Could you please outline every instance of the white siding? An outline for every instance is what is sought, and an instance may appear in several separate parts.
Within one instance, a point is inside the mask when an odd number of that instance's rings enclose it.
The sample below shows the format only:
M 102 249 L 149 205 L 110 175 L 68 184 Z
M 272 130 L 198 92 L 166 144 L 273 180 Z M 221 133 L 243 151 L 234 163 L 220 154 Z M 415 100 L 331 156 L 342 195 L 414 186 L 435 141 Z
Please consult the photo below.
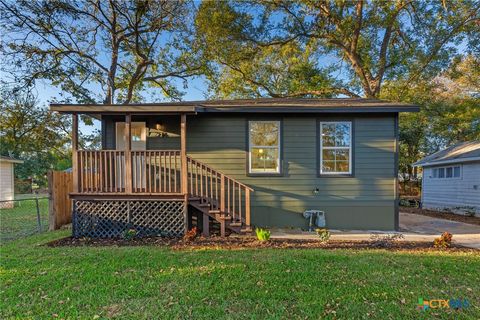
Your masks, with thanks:
M 4 161 L 0 162 L 0 200 L 13 200 L 14 193 L 14 189 L 13 170 L 14 164 L 9 162 L 2 162 Z
M 424 208 L 431 209 L 454 209 L 457 207 L 475 207 L 477 212 L 480 213 L 480 162 L 473 162 L 460 164 L 461 168 L 461 178 L 432 178 L 432 171 L 434 167 L 424 168 L 423 177 L 422 204 Z M 445 167 L 446 165 L 436 167 Z M 447 166 L 454 166 L 452 164 Z

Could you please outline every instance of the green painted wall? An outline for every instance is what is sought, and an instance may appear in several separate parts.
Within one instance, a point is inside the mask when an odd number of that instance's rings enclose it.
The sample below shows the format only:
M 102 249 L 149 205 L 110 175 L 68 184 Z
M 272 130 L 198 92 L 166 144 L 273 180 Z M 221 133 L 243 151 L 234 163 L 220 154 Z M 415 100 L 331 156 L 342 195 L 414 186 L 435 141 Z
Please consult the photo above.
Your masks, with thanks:
M 343 118 L 336 115 L 335 119 L 353 120 L 354 157 L 354 177 L 317 177 L 317 121 L 330 118 L 325 116 L 307 115 L 262 116 L 261 119 L 282 119 L 283 123 L 282 141 L 283 153 L 283 177 L 249 177 L 246 172 L 247 148 L 246 128 L 247 119 L 254 118 L 235 115 L 202 115 L 188 116 L 187 125 L 187 151 L 190 156 L 252 187 L 255 191 L 252 195 L 252 221 L 256 226 L 307 227 L 307 222 L 301 214 L 307 209 L 318 209 L 326 212 L 327 227 L 333 229 L 361 229 L 394 230 L 395 223 L 395 115 L 347 115 Z M 179 138 L 149 138 L 147 145 L 148 149 L 179 149 Z M 179 117 L 170 117 L 172 130 L 178 130 Z M 317 195 L 313 193 L 314 188 L 321 190 Z M 155 120 L 150 120 L 152 128 Z

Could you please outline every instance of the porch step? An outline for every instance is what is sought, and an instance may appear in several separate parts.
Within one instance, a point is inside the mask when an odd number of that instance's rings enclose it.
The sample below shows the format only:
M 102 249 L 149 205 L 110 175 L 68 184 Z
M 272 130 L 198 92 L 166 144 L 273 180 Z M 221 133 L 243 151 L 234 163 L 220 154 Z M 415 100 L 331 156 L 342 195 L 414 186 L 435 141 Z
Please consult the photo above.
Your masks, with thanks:
M 210 207 L 210 204 L 208 203 L 201 203 L 197 205 L 200 207 Z
M 220 172 L 205 164 L 187 156 L 187 173 L 190 181 L 187 185 L 187 190 L 190 190 L 188 201 L 190 206 L 196 209 L 203 217 L 208 216 L 209 221 L 220 225 L 222 235 L 226 235 L 227 229 L 240 234 L 242 228 L 248 227 L 244 223 L 250 220 L 250 195 L 254 190 L 239 181 Z M 202 223 L 206 230 L 205 233 L 210 233 L 204 220 Z
M 225 227 L 231 231 L 237 233 L 247 233 L 252 231 L 252 229 L 245 226 L 243 222 L 234 218 L 234 217 L 225 213 L 218 209 L 209 209 L 210 203 L 201 203 L 201 198 L 195 201 L 190 198 L 189 204 L 205 214 L 208 214 L 214 223 L 215 222 L 220 223 L 225 222 Z
M 242 222 L 231 222 L 229 225 L 233 227 L 240 227 L 242 226 Z

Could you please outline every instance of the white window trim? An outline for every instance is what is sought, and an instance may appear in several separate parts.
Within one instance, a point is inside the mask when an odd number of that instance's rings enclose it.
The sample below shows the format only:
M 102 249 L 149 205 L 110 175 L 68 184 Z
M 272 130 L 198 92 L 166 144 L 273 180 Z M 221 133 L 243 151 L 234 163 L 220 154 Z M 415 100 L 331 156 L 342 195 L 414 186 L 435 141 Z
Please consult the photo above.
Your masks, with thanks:
M 433 167 L 429 170 L 431 170 L 429 177 L 430 179 L 441 180 L 459 180 L 463 179 L 463 166 L 461 165 L 448 165 L 446 166 Z M 438 174 L 439 171 L 437 171 L 437 177 L 434 177 L 433 172 L 435 169 L 438 170 L 440 169 L 444 169 L 444 177 L 439 177 Z M 460 173 L 459 177 L 455 177 L 454 174 L 454 169 L 455 167 L 459 167 L 460 169 Z M 448 168 L 451 167 L 452 169 L 452 177 L 447 177 L 446 174 L 446 169 Z
M 319 126 L 320 148 L 320 166 L 319 170 L 321 175 L 352 175 L 352 161 L 353 163 L 352 154 L 352 146 L 353 140 L 352 129 L 353 125 L 352 121 L 322 121 Z M 323 147 L 323 137 L 322 139 L 323 125 L 326 124 L 349 124 L 350 143 L 349 147 Z M 323 172 L 323 149 L 328 150 L 349 150 L 349 172 Z
M 249 166 L 248 170 L 249 174 L 266 174 L 264 175 L 273 174 L 281 174 L 280 168 L 281 150 L 281 122 L 278 120 L 248 120 L 248 142 L 249 148 L 248 152 L 249 162 Z M 278 135 L 277 139 L 278 143 L 278 146 L 269 146 L 253 145 L 251 138 L 251 122 L 264 123 L 276 123 L 278 127 Z M 251 153 L 252 148 L 273 149 L 278 149 L 277 166 L 275 171 L 262 171 L 258 169 L 252 169 L 252 151 Z

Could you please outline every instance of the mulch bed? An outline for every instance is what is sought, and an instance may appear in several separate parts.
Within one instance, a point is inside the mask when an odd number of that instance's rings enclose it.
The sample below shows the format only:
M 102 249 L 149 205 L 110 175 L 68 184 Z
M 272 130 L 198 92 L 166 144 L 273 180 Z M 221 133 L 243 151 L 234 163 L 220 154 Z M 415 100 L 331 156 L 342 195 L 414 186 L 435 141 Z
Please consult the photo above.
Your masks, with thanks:
M 360 250 L 383 249 L 398 251 L 439 251 L 472 252 L 477 250 L 460 246 L 453 244 L 449 249 L 441 249 L 433 248 L 431 242 L 396 241 L 387 244 L 370 241 L 351 241 L 331 240 L 325 243 L 315 240 L 279 239 L 270 239 L 270 241 L 262 242 L 253 237 L 240 236 L 222 238 L 220 237 L 198 237 L 192 241 L 187 241 L 183 239 L 172 239 L 155 237 L 149 238 L 139 238 L 130 240 L 120 239 L 102 239 L 82 238 L 78 239 L 70 237 L 59 239 L 46 244 L 51 247 L 61 247 L 65 246 L 82 247 L 123 246 L 148 246 L 169 247 L 174 250 L 191 250 L 222 249 L 231 250 L 277 248 L 280 249 L 351 249 Z
M 400 207 L 400 211 L 408 213 L 417 214 L 431 217 L 444 219 L 454 221 L 461 222 L 469 224 L 478 225 L 480 226 L 480 217 L 472 216 L 461 215 L 448 212 L 435 211 L 431 210 L 417 208 L 405 207 Z

